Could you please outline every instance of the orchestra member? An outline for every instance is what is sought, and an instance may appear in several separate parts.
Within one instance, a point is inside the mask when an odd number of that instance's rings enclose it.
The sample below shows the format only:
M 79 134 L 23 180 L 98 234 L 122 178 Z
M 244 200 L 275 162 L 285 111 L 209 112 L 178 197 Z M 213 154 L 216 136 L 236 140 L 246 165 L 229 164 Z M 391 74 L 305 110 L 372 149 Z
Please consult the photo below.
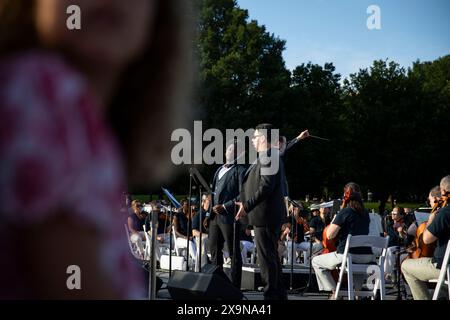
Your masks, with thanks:
M 176 246 L 179 248 L 187 248 L 187 244 L 189 244 L 189 256 L 195 263 L 196 255 L 196 246 L 191 232 L 192 228 L 192 221 L 188 221 L 191 219 L 191 210 L 189 207 L 189 203 L 187 199 L 183 199 L 181 202 L 181 206 L 180 210 L 176 213 L 173 219 L 173 223 L 174 227 L 175 235 Z
M 450 234 L 450 207 L 447 202 L 450 192 L 450 175 L 443 177 L 440 183 L 440 189 L 442 197 L 435 207 L 437 210 L 431 213 L 427 222 L 427 227 L 423 234 L 423 240 L 424 244 L 428 245 L 436 243 L 437 245 L 434 251 L 433 257 L 424 257 L 416 259 L 407 259 L 401 264 L 401 269 L 406 280 L 411 290 L 414 300 L 430 300 L 431 296 L 427 286 L 427 282 L 432 279 L 437 279 L 439 275 Z M 436 202 L 433 198 L 430 202 Z
M 338 239 L 337 251 L 313 257 L 312 264 L 315 272 L 320 291 L 331 291 L 333 297 L 336 287 L 336 283 L 330 271 L 335 269 L 342 263 L 343 255 L 348 235 L 368 235 L 369 229 L 370 218 L 368 213 L 365 209 L 362 200 L 360 186 L 350 181 L 344 188 L 344 199 L 341 212 L 337 213 L 326 232 L 327 239 Z M 370 247 L 351 248 L 351 251 L 355 263 L 368 263 L 375 260 Z M 363 279 L 356 274 L 354 278 L 355 287 L 359 289 L 362 285 Z

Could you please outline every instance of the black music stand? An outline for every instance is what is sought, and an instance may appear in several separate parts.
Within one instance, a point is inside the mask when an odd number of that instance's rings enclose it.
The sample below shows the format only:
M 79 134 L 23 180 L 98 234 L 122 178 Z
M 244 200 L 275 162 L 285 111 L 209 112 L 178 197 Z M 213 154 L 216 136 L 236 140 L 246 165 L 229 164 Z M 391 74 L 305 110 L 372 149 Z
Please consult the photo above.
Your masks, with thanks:
M 294 240 L 295 235 L 297 232 L 298 225 L 294 218 L 294 214 L 292 211 L 291 216 L 291 233 L 292 233 L 290 241 L 291 243 L 291 262 L 290 279 L 289 292 L 287 292 L 291 294 L 296 293 L 298 293 L 298 289 L 293 289 L 293 275 L 294 263 L 296 247 L 296 244 Z M 288 197 L 286 197 L 287 202 L 292 204 L 300 208 L 300 207 L 296 202 L 292 200 Z M 294 232 L 294 223 L 295 225 L 295 234 Z M 289 210 L 288 207 L 287 210 Z

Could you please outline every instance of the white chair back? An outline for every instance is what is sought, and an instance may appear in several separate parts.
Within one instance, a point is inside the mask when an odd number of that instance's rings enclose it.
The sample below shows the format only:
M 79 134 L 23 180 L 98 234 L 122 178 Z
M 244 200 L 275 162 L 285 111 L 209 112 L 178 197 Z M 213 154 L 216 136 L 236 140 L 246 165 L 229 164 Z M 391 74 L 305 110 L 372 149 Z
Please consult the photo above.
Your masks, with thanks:
M 373 300 L 379 287 L 380 291 L 380 297 L 383 301 L 385 297 L 384 267 L 389 238 L 390 237 L 381 237 L 366 235 L 360 235 L 356 236 L 348 235 L 344 251 L 342 264 L 336 289 L 335 296 L 336 300 L 340 293 L 340 289 L 344 273 L 347 272 L 348 276 L 348 292 L 347 292 L 349 300 L 353 300 L 355 295 L 362 296 L 372 296 Z M 376 248 L 382 249 L 379 259 L 377 264 L 370 263 L 364 264 L 354 264 L 350 250 L 351 248 L 355 248 L 358 247 L 371 247 L 376 256 Z M 369 275 L 373 271 L 378 272 L 378 276 L 375 280 L 375 285 L 372 292 L 362 291 L 354 291 L 353 284 L 353 273 Z
M 438 298 L 439 292 L 443 284 L 446 283 L 448 288 L 449 300 L 450 298 L 450 267 L 449 263 L 450 255 L 450 239 L 448 242 L 440 272 L 436 287 L 432 298 L 433 300 L 437 300 Z M 445 280 L 445 277 L 447 277 L 447 280 Z
M 129 230 L 127 224 L 124 224 L 125 231 L 126 233 L 129 246 L 130 250 L 132 254 L 136 259 L 141 260 L 143 259 L 143 253 L 141 252 L 140 251 L 138 246 L 136 246 L 136 251 L 133 247 L 133 243 L 131 241 Z

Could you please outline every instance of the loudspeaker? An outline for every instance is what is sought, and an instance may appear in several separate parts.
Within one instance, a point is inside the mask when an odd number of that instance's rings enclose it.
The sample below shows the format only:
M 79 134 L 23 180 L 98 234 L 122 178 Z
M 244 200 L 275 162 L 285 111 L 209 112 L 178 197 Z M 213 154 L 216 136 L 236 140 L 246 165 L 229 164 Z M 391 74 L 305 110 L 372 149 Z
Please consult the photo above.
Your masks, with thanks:
M 144 280 L 145 278 L 145 285 L 148 290 L 147 289 L 147 294 L 149 294 L 149 289 L 150 291 L 149 284 L 149 273 L 148 266 L 144 266 L 144 270 L 145 275 Z M 156 294 L 160 290 L 164 283 L 162 279 L 160 277 L 156 276 Z
M 169 293 L 174 300 L 243 300 L 243 293 L 232 284 L 225 275 L 225 279 L 220 273 L 218 269 L 210 267 L 207 268 L 210 273 L 200 273 L 181 271 L 174 271 L 167 285 Z
M 232 283 L 230 277 L 222 270 L 224 269 L 219 268 L 219 266 L 212 264 L 206 264 L 201 270 L 202 273 L 213 274 L 221 277 L 228 282 Z

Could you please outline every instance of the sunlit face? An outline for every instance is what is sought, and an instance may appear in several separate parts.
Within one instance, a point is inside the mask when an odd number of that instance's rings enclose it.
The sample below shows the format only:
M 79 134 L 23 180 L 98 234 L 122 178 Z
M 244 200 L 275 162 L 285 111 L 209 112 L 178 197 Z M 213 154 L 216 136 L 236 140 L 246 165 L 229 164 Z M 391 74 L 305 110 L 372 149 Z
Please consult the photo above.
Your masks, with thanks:
M 225 154 L 226 161 L 227 163 L 231 163 L 235 158 L 234 149 L 234 144 L 230 144 L 227 148 Z
M 263 147 L 266 140 L 265 136 L 258 130 L 255 130 L 252 138 L 252 142 L 253 146 L 257 152 L 263 151 Z
M 435 197 L 430 194 L 429 193 L 428 200 L 429 202 L 431 207 L 433 207 L 435 205 L 436 201 Z
M 392 220 L 397 221 L 401 219 L 402 217 L 399 213 L 399 212 L 398 208 L 394 208 L 392 212 L 391 213 Z
M 144 47 L 149 39 L 156 6 L 156 0 L 133 0 L 129 1 L 117 0 L 36 0 L 35 22 L 37 31 L 41 41 L 52 48 L 63 49 L 76 59 L 84 63 L 89 63 L 94 66 L 98 65 L 106 67 L 120 67 L 130 62 Z M 81 12 L 81 30 L 69 30 L 66 25 L 66 20 L 73 21 L 71 17 L 74 12 L 66 13 L 67 8 L 71 5 L 78 5 Z
M 143 206 L 141 202 L 140 204 L 139 202 L 135 204 L 132 208 L 134 213 L 139 216 L 142 215 L 143 212 L 142 211 Z
M 329 213 L 330 209 L 327 207 L 321 207 L 319 210 L 321 218 L 325 218 L 328 213 Z

